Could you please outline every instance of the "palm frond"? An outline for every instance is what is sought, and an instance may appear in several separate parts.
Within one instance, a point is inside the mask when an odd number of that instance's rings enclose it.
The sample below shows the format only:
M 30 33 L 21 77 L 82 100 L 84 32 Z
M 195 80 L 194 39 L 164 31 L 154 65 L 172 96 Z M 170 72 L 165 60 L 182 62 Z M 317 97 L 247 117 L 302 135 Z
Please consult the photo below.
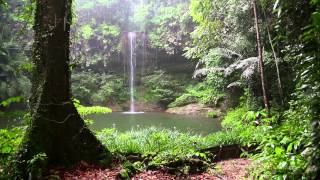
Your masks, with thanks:
M 259 65 L 259 61 L 257 57 L 251 57 L 249 58 L 237 61 L 232 64 L 226 68 L 225 73 L 226 76 L 230 76 L 232 74 L 236 71 L 242 71 L 242 72 L 241 76 L 247 79 L 249 79 L 257 72 Z

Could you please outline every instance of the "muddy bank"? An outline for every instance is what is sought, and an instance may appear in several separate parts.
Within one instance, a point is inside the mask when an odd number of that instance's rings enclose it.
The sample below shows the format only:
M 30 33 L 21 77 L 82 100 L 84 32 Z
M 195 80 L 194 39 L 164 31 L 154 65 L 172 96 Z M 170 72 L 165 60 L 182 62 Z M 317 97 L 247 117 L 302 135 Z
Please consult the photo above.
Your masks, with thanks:
M 193 103 L 195 104 L 190 104 L 185 106 L 179 107 L 170 108 L 165 111 L 167 113 L 177 114 L 182 115 L 188 115 L 199 116 L 197 115 L 204 116 L 208 116 L 208 112 L 214 112 L 218 117 L 221 116 L 222 113 L 220 109 L 216 108 L 212 108 L 202 104 L 198 103 Z

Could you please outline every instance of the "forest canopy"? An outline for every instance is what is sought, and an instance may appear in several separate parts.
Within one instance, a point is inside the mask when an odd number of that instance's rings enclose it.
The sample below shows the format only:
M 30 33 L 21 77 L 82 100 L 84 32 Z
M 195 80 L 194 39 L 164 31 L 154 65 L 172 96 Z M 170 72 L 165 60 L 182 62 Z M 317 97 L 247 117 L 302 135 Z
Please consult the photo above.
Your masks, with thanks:
M 201 173 L 212 170 L 220 176 L 214 149 L 232 146 L 238 147 L 246 160 L 250 161 L 250 169 L 247 173 L 247 178 L 276 179 L 320 179 L 320 173 L 320 93 L 320 0 L 314 0 L 249 0 L 65 0 L 0 0 L 0 178 L 38 178 L 50 176 L 50 165 L 68 166 L 85 161 L 92 164 L 105 167 L 115 162 L 124 167 L 118 176 L 125 179 L 151 169 L 170 169 L 188 176 L 194 168 Z M 165 118 L 179 117 L 185 120 L 195 116 L 192 126 L 200 127 L 196 134 L 190 126 L 186 133 L 174 122 L 168 129 L 154 124 L 146 129 L 129 119 L 123 124 L 132 125 L 123 133 L 114 122 L 112 126 L 100 125 L 99 114 L 119 121 L 123 116 L 122 112 L 138 117 L 129 113 L 141 113 L 144 117 L 157 120 L 161 124 Z M 198 117 L 204 117 L 218 132 L 211 130 L 206 135 L 201 134 L 206 127 Z M 96 131 L 93 124 L 103 127 Z

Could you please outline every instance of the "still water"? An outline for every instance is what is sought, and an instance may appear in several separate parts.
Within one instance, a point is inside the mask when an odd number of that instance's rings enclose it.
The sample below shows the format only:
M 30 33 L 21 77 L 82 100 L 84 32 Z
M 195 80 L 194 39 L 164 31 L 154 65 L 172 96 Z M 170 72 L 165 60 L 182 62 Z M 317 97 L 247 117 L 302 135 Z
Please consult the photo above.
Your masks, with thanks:
M 154 112 L 149 112 L 141 114 L 124 114 L 119 112 L 115 112 L 110 114 L 100 114 L 90 115 L 86 117 L 94 120 L 94 124 L 90 126 L 91 129 L 96 130 L 100 130 L 104 128 L 115 128 L 121 132 L 128 131 L 134 129 L 139 129 L 143 128 L 154 127 L 172 129 L 176 129 L 182 132 L 189 132 L 195 134 L 199 134 L 206 135 L 215 132 L 219 131 L 221 128 L 219 119 L 215 119 L 197 116 L 191 116 L 171 114 L 166 113 Z
M 90 115 L 86 117 L 95 121 L 90 127 L 93 130 L 100 130 L 106 128 L 115 128 L 121 132 L 129 131 L 133 129 L 139 129 L 143 128 L 154 127 L 172 129 L 176 129 L 182 132 L 189 132 L 193 134 L 197 134 L 206 135 L 215 132 L 219 131 L 221 128 L 219 119 L 215 119 L 197 116 L 191 116 L 171 114 L 165 113 L 155 112 L 151 112 L 140 114 L 126 114 L 118 112 L 115 112 L 110 114 L 98 114 Z M 18 118 L 16 119 L 0 119 L 0 128 L 12 128 L 12 127 L 24 125 L 22 118 Z

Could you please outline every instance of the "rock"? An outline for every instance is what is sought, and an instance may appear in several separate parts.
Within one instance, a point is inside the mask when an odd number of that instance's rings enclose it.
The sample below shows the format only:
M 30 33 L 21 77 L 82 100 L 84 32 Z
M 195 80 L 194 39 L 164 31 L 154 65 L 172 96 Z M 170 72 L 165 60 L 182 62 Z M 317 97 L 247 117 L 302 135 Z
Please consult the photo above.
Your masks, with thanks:
M 199 103 L 193 103 L 195 104 L 190 104 L 185 106 L 179 107 L 170 108 L 165 111 L 168 113 L 184 115 L 196 115 L 207 116 L 208 114 L 208 112 L 217 112 L 215 113 L 219 116 L 221 115 L 221 111 L 219 109 L 215 109 Z

